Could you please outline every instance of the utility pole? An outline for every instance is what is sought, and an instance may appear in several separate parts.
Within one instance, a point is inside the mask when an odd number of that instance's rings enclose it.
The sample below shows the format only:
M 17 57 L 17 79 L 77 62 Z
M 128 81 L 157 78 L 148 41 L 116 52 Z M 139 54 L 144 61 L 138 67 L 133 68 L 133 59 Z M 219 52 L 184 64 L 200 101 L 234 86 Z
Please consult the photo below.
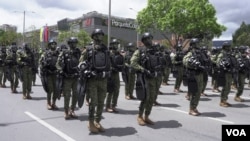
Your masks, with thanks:
M 16 13 L 23 13 L 23 44 L 25 41 L 25 20 L 26 12 L 36 13 L 33 11 L 27 11 L 23 10 L 25 11 L 13 11 Z
M 111 34 L 110 30 L 111 32 L 111 0 L 109 0 L 109 9 L 108 22 L 108 44 L 107 45 L 109 50 L 110 40 L 110 35 L 111 37 L 110 33 Z

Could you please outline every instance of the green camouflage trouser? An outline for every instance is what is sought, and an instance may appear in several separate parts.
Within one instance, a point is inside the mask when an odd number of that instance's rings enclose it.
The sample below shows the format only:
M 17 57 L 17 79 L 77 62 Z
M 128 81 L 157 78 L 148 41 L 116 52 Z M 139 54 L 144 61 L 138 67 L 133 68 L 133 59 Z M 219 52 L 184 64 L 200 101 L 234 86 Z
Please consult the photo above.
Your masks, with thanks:
M 143 114 L 143 113 L 148 116 L 149 115 L 150 115 L 152 108 L 153 104 L 155 100 L 156 93 L 158 92 L 157 85 L 157 78 L 146 78 L 146 96 L 145 100 L 141 101 L 139 108 L 139 116 L 142 116 Z
M 54 102 L 56 100 L 57 96 L 55 95 L 56 87 L 56 74 L 51 74 L 47 76 L 47 83 L 48 87 L 47 100 L 49 102 L 51 102 L 51 98 Z
M 181 85 L 183 78 L 183 66 L 182 65 L 180 66 L 176 66 L 176 67 L 178 71 L 178 75 L 176 79 L 174 88 L 177 89 L 179 89 Z
M 162 82 L 165 83 L 167 83 L 169 79 L 170 71 L 171 71 L 170 67 L 165 67 L 164 70 L 163 74 L 163 78 Z
M 236 96 L 238 97 L 242 95 L 244 88 L 245 80 L 247 75 L 244 73 L 239 73 L 238 76 L 238 83 L 239 87 L 238 85 Z
M 23 79 L 22 84 L 23 94 L 27 94 L 28 92 L 28 95 L 31 91 L 32 85 L 32 68 L 28 66 L 23 66 L 22 71 L 22 75 Z
M 162 75 L 161 75 L 157 77 L 156 76 L 157 85 L 157 89 L 155 97 L 155 102 L 157 99 L 159 91 L 162 81 Z
M 135 76 L 136 78 L 135 73 L 128 73 L 128 82 L 129 83 L 125 84 L 125 95 L 128 96 L 133 96 L 133 93 L 135 85 Z
M 228 96 L 230 92 L 232 81 L 232 74 L 227 72 L 225 74 L 225 84 L 223 88 L 222 87 L 221 96 L 221 101 L 227 101 L 228 97 Z
M 117 106 L 118 97 L 119 95 L 120 83 L 119 72 L 114 72 L 116 73 L 112 73 L 111 76 L 111 80 L 114 85 L 112 86 L 113 88 L 113 92 L 109 93 L 108 94 L 106 100 L 106 107 L 109 108 Z
M 89 111 L 89 120 L 92 121 L 100 122 L 102 117 L 103 107 L 104 109 L 104 103 L 107 91 L 107 78 L 89 78 L 87 82 L 87 92 L 90 98 Z
M 66 76 L 63 80 L 63 89 L 62 91 L 64 95 L 64 108 L 65 110 L 69 110 L 70 100 L 71 99 L 71 104 L 70 109 L 73 110 L 76 108 L 77 98 L 78 98 L 77 93 L 77 78 L 72 78 L 68 77 L 67 79 Z M 70 98 L 72 97 L 72 99 Z
M 196 93 L 190 93 L 191 97 L 190 102 L 190 109 L 196 109 L 198 105 L 200 99 L 200 95 L 202 90 L 203 84 L 203 73 L 198 73 L 200 74 L 197 74 L 194 76 L 197 83 L 197 89 L 198 89 Z
M 0 83 L 1 85 L 6 83 L 7 78 L 6 77 L 4 74 L 5 74 L 5 68 L 6 67 L 2 66 L 0 68 Z
M 18 72 L 15 70 L 17 70 L 17 66 L 13 66 L 10 68 L 11 74 L 11 83 L 10 81 L 11 88 L 12 90 L 16 89 L 19 83 L 18 76 Z

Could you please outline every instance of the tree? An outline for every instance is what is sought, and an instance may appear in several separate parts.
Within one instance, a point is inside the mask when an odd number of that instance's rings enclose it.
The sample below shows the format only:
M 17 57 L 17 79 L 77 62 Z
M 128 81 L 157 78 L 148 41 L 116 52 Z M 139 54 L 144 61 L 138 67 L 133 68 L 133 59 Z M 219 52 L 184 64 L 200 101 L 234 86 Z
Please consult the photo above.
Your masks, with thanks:
M 18 35 L 16 32 L 12 31 L 6 31 L 0 30 L 0 43 L 3 45 L 9 45 L 13 42 L 16 42 Z
M 167 39 L 173 48 L 178 42 L 184 43 L 184 40 L 195 37 L 201 40 L 208 39 L 206 40 L 211 40 L 215 37 L 219 37 L 222 33 L 222 32 L 226 30 L 226 27 L 217 23 L 217 18 L 215 17 L 216 11 L 212 4 L 210 4 L 208 0 L 148 0 L 147 7 L 140 11 L 137 16 L 137 20 L 139 24 L 139 32 L 152 31 L 157 32 L 161 32 L 163 36 Z M 176 41 L 172 42 L 170 39 L 171 35 L 174 35 Z
M 73 36 L 78 38 L 78 43 L 80 47 L 81 48 L 82 48 L 88 44 L 89 42 L 90 44 L 91 39 L 88 33 L 85 31 L 81 29 L 79 32 L 65 31 L 59 32 L 58 39 L 59 42 L 63 42 L 66 43 L 67 39 Z
M 250 46 L 250 24 L 247 24 L 243 21 L 241 25 L 235 32 L 232 36 L 232 41 L 234 46 L 239 46 L 243 45 Z

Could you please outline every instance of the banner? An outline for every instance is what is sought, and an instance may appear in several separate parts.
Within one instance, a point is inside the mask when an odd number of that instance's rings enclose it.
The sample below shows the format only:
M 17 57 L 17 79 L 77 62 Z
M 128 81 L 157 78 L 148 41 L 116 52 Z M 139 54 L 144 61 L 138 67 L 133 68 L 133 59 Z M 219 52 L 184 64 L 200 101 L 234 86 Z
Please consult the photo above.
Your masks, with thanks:
M 43 42 L 43 36 L 44 28 L 43 26 L 40 30 L 40 42 Z
M 43 40 L 44 42 L 48 42 L 49 38 L 49 30 L 47 24 L 44 28 L 44 32 L 43 33 L 44 37 Z
M 49 38 L 49 29 L 47 25 L 43 27 L 40 29 L 40 42 L 48 42 Z

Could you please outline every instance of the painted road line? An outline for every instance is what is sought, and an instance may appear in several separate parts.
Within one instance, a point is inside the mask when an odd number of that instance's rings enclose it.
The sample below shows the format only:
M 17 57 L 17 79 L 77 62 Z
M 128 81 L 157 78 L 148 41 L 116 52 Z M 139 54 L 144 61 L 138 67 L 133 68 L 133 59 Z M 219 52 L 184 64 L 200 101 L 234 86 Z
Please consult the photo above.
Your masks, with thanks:
M 32 119 L 36 120 L 36 121 L 52 131 L 53 132 L 55 133 L 67 141 L 75 141 L 75 140 L 65 134 L 49 124 L 37 117 L 31 113 L 27 111 L 23 113 L 25 113 L 26 114 L 32 118 Z
M 206 118 L 213 120 L 218 121 L 229 124 L 234 124 L 234 122 L 229 121 L 216 118 L 208 117 L 203 116 Z M 171 108 L 163 107 L 158 107 L 162 109 L 174 111 L 187 114 L 189 113 L 181 110 Z

